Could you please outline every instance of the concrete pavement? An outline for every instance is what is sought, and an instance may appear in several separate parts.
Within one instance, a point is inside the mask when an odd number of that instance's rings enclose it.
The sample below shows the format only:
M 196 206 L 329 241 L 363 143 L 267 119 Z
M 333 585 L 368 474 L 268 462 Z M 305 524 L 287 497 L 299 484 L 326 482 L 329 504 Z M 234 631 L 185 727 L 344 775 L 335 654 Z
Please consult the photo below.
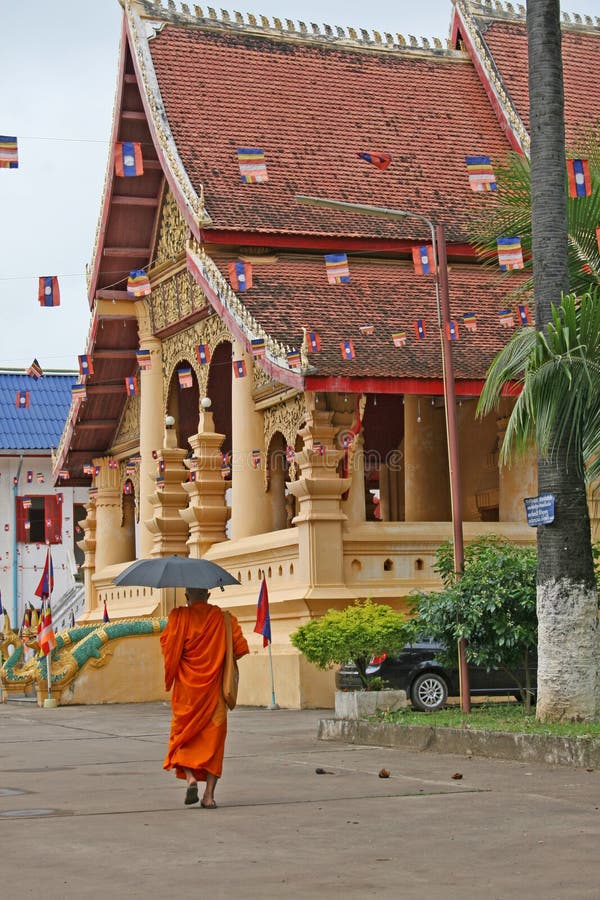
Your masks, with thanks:
M 317 720 L 330 712 L 238 708 L 230 716 L 224 775 L 216 794 L 219 810 L 183 807 L 184 785 L 162 769 L 171 711 L 162 703 L 41 709 L 32 704 L 9 702 L 0 706 L 0 854 L 3 892 L 6 896 L 58 898 L 167 898 L 362 898 L 387 895 L 434 900 L 504 900 L 518 895 L 530 900 L 573 900 L 599 897 L 600 772 L 575 769 L 317 741 Z M 378 778 L 382 766 L 391 771 L 391 778 Z M 317 767 L 332 774 L 316 775 Z

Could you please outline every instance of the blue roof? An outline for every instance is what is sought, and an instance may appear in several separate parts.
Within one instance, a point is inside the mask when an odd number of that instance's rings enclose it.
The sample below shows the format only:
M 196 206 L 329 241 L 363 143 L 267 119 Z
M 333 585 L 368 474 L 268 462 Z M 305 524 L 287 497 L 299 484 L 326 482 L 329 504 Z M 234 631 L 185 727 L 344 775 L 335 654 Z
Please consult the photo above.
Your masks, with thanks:
M 63 430 L 71 402 L 71 386 L 79 380 L 76 373 L 45 375 L 38 380 L 25 374 L 0 372 L 0 450 L 47 449 L 58 446 Z M 16 408 L 17 391 L 30 391 L 30 408 Z

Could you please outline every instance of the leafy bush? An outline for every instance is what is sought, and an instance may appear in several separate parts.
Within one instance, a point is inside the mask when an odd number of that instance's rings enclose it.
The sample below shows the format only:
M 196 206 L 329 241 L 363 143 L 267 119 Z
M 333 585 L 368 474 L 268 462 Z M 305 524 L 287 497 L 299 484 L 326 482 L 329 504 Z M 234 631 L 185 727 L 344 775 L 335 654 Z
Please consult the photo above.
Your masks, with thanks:
M 366 669 L 372 656 L 385 654 L 391 655 L 399 653 L 408 640 L 409 626 L 404 617 L 388 606 L 373 603 L 369 600 L 357 602 L 343 610 L 330 610 L 324 615 L 301 626 L 290 637 L 292 643 L 311 663 L 324 670 L 336 665 L 342 665 L 352 660 L 357 667 L 363 686 L 367 689 Z

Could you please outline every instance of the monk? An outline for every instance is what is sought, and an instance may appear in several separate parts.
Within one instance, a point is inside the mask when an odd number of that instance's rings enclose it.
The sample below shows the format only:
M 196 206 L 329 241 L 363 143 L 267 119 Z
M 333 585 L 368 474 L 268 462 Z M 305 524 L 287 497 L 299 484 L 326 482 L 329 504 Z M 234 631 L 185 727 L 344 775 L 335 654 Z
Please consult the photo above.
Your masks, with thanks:
M 222 609 L 208 603 L 209 591 L 202 589 L 186 589 L 187 606 L 172 609 L 160 639 L 164 662 L 166 691 L 171 690 L 172 719 L 168 750 L 163 767 L 168 770 L 175 768 L 176 777 L 187 781 L 185 806 L 199 801 L 198 781 L 206 782 L 201 804 L 204 809 L 216 809 L 214 791 L 218 780 L 221 776 L 227 727 L 227 709 L 222 693 L 222 679 L 226 648 L 225 625 Z M 231 615 L 234 657 L 238 659 L 250 651 L 236 618 Z

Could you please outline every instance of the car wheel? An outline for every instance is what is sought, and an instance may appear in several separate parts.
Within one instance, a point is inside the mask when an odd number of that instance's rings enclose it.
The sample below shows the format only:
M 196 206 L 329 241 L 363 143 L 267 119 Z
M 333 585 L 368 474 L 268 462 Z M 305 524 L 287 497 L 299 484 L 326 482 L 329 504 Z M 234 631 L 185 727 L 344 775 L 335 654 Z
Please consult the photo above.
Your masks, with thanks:
M 420 675 L 416 678 L 411 687 L 411 701 L 414 708 L 423 711 L 434 711 L 442 708 L 445 704 L 447 699 L 448 693 L 447 685 L 442 677 L 436 673 L 432 672 L 428 672 Z

